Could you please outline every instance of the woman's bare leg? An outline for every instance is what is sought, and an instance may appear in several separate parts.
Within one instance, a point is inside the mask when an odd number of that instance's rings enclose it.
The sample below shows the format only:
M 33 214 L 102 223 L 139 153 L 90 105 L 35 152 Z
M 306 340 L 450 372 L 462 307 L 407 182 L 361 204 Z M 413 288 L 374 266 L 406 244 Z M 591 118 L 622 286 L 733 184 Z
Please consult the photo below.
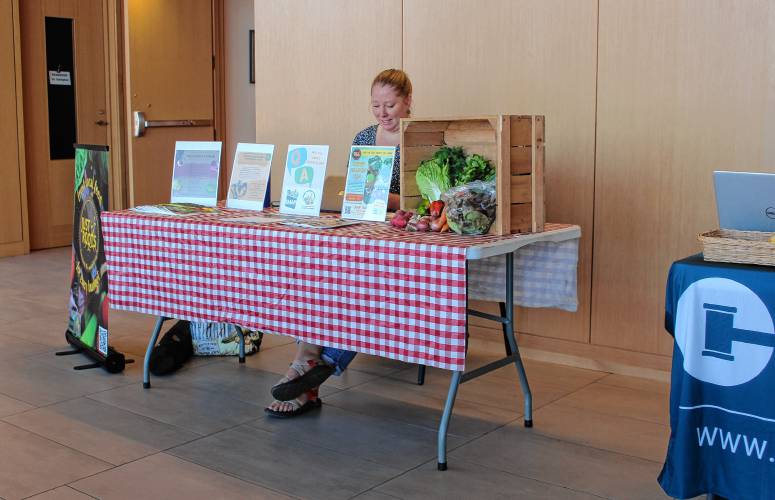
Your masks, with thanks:
M 311 344 L 300 342 L 297 347 L 296 355 L 295 356 L 295 360 L 302 361 L 313 360 L 317 360 L 320 358 L 320 354 L 322 350 L 322 347 Z
M 305 362 L 309 360 L 319 360 L 322 347 L 302 342 L 298 344 L 295 356 L 293 361 L 298 361 Z M 273 410 L 283 412 L 292 411 L 293 407 L 290 403 L 286 402 L 275 401 L 268 407 Z M 298 372 L 292 368 L 289 368 L 285 375 L 289 380 L 293 380 L 299 376 Z M 307 399 L 306 393 L 300 395 L 297 399 L 303 404 Z

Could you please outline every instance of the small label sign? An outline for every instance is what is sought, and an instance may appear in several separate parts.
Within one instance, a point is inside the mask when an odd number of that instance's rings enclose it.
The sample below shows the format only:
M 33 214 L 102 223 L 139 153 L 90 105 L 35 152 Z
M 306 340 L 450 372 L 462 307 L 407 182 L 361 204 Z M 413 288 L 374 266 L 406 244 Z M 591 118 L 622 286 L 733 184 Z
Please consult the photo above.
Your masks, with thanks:
M 49 79 L 49 85 L 56 85 L 71 86 L 71 73 L 66 71 L 48 71 Z

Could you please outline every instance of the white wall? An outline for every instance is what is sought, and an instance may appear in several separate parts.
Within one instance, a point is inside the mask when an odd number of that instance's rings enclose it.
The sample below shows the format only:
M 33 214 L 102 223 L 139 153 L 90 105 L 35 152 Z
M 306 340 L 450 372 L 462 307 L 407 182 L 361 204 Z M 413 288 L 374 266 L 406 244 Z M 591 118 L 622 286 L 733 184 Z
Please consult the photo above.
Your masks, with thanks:
M 225 77 L 226 139 L 224 147 L 226 153 L 224 157 L 225 167 L 230 170 L 233 162 L 234 151 L 238 142 L 262 142 L 256 140 L 255 125 L 256 113 L 255 108 L 255 84 L 249 84 L 248 75 L 248 33 L 254 26 L 254 0 L 224 0 Z

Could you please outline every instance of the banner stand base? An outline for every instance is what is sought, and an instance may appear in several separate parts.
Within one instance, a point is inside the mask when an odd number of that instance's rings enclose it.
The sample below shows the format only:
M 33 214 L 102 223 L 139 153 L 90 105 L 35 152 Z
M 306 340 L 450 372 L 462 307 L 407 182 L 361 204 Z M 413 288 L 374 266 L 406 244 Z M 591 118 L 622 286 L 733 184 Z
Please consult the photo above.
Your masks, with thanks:
M 68 330 L 66 330 L 65 337 L 68 343 L 75 348 L 74 350 L 57 352 L 56 356 L 72 355 L 82 353 L 96 361 L 90 364 L 75 366 L 74 370 L 81 370 L 101 367 L 110 373 L 119 373 L 123 371 L 126 364 L 134 363 L 134 359 L 126 359 L 125 355 L 115 350 L 109 346 L 107 356 L 103 355 L 97 351 L 84 344 Z
M 83 349 L 78 348 L 78 349 L 67 351 L 60 351 L 55 353 L 56 356 L 64 356 L 78 354 L 84 351 L 83 350 Z
M 83 370 L 102 367 L 101 366 L 103 365 L 100 363 L 89 363 L 91 364 L 79 365 L 72 368 L 75 370 Z

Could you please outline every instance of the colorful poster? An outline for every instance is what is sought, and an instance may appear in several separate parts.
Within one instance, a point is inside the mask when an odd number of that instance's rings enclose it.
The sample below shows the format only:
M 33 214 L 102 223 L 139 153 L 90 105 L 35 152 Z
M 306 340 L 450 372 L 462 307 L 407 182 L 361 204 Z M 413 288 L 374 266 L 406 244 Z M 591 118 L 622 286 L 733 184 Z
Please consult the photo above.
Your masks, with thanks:
M 280 209 L 280 213 L 291 214 L 319 216 L 329 147 L 325 145 L 289 145 L 284 173 Z
M 385 221 L 389 192 L 396 148 L 385 146 L 352 146 L 349 159 L 342 211 L 342 218 L 375 221 Z
M 227 198 L 227 207 L 254 210 L 263 210 L 265 203 L 265 199 L 269 178 L 274 148 L 273 145 L 239 143 L 236 148 Z
M 210 206 L 216 206 L 222 142 L 201 142 L 177 141 L 175 149 L 171 196 L 171 203 L 192 203 Z
M 75 179 L 73 233 L 68 328 L 69 332 L 86 346 L 94 349 L 106 357 L 108 352 L 108 277 L 101 230 L 100 215 L 102 211 L 108 209 L 108 153 L 107 146 L 75 145 Z

